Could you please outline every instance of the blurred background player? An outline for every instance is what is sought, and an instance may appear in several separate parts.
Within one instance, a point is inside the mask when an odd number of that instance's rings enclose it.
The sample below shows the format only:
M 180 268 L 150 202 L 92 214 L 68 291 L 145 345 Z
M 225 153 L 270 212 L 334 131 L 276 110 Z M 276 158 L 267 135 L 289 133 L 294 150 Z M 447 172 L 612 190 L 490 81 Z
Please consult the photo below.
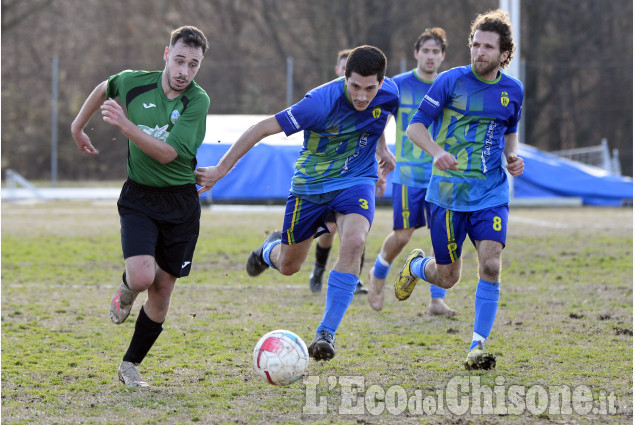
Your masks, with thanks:
M 393 78 L 399 89 L 400 95 L 400 105 L 396 118 L 396 136 L 395 143 L 396 165 L 392 180 L 393 230 L 386 238 L 372 268 L 369 273 L 369 286 L 368 301 L 372 308 L 378 311 L 382 309 L 384 300 L 384 285 L 392 263 L 411 239 L 415 229 L 429 224 L 429 207 L 425 200 L 426 193 L 432 170 L 432 157 L 416 146 L 407 137 L 406 130 L 410 120 L 434 80 L 445 57 L 447 39 L 445 31 L 441 28 L 435 27 L 424 31 L 414 43 L 414 57 L 417 62 L 417 68 L 398 75 Z M 458 313 L 446 305 L 443 300 L 447 290 L 430 284 L 431 301 L 427 309 L 429 314 L 436 315 L 454 316 Z
M 395 282 L 395 295 L 400 300 L 408 299 L 419 278 L 445 288 L 452 288 L 460 280 L 462 245 L 468 235 L 477 251 L 479 281 L 476 286 L 474 324 L 470 349 L 464 364 L 467 369 L 490 369 L 496 366 L 495 356 L 484 351 L 484 344 L 492 329 L 498 308 L 502 254 L 506 241 L 510 194 L 508 178 L 505 169 L 514 177 L 521 175 L 524 169 L 524 160 L 518 156 L 518 140 L 517 127 L 521 116 L 524 88 L 521 82 L 499 70 L 508 66 L 515 49 L 509 15 L 500 9 L 479 15 L 473 22 L 468 40 L 471 51 L 471 65 L 454 68 L 438 75 L 412 119 L 407 131 L 409 138 L 433 157 L 433 171 L 426 198 L 430 205 L 431 236 L 435 257 L 427 256 L 419 249 L 413 250 L 403 265 Z
M 320 292 L 322 288 L 323 276 L 335 235 L 337 229 L 333 221 L 327 222 L 330 232 L 322 234 L 317 240 L 315 251 L 315 261 L 310 278 L 309 286 L 312 292 Z M 337 55 L 337 61 L 334 70 L 337 77 L 344 77 L 345 73 L 347 58 L 352 49 L 345 49 L 339 51 Z M 360 279 L 353 294 L 364 294 L 368 292 Z M 364 263 L 364 253 L 362 253 L 360 271 L 360 276 Z

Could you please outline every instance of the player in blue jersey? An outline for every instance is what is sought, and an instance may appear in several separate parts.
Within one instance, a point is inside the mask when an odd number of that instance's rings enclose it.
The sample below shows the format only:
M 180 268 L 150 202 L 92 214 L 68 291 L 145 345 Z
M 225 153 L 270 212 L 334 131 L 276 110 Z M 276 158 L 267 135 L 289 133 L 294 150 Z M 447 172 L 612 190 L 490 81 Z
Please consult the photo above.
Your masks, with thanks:
M 304 130 L 304 143 L 297 160 L 281 232 L 274 232 L 249 256 L 246 267 L 248 274 L 256 276 L 271 266 L 284 275 L 292 275 L 298 272 L 307 257 L 313 238 L 328 230 L 326 220 L 334 215 L 340 238 L 339 255 L 328 277 L 325 311 L 309 349 L 309 355 L 316 360 L 329 360 L 335 356 L 334 335 L 352 299 L 359 277 L 361 256 L 374 215 L 375 205 L 375 184 L 379 168 L 386 173 L 394 169 L 394 157 L 388 149 L 382 136 L 388 116 L 396 113 L 398 105 L 398 90 L 392 79 L 385 77 L 387 61 L 382 51 L 374 46 L 355 47 L 348 57 L 344 79 L 336 79 L 308 92 L 301 101 L 249 128 L 232 146 L 216 166 L 200 168 L 195 172 L 198 183 L 206 190 L 227 174 L 241 157 L 264 137 L 284 131 L 287 136 Z
M 369 273 L 369 286 L 368 301 L 372 308 L 378 311 L 382 309 L 384 300 L 384 285 L 392 263 L 408 243 L 416 229 L 429 224 L 429 206 L 425 200 L 426 193 L 432 170 L 432 157 L 413 144 L 406 135 L 406 130 L 412 116 L 437 75 L 439 68 L 445 57 L 447 39 L 445 31 L 441 28 L 436 27 L 425 30 L 417 39 L 414 45 L 414 56 L 417 61 L 416 68 L 393 78 L 399 89 L 400 95 L 400 105 L 396 118 L 396 165 L 392 180 L 393 230 L 386 238 Z M 454 316 L 458 313 L 443 302 L 447 290 L 430 284 L 431 301 L 427 309 L 429 314 L 436 315 Z
M 468 41 L 471 51 L 471 65 L 454 68 L 438 75 L 412 119 L 407 131 L 409 138 L 433 157 L 433 170 L 426 198 L 431 205 L 431 236 L 435 257 L 427 256 L 419 249 L 415 249 L 408 257 L 395 282 L 395 296 L 401 300 L 407 300 L 419 278 L 444 288 L 451 288 L 459 281 L 461 270 L 461 252 L 466 236 L 470 237 L 477 251 L 479 279 L 475 295 L 475 314 L 472 341 L 465 363 L 466 369 L 492 369 L 496 363 L 495 356 L 484 351 L 484 342 L 491 332 L 498 307 L 502 253 L 505 244 L 508 217 L 509 187 L 505 167 L 512 177 L 523 173 L 524 161 L 518 155 L 517 125 L 520 119 L 524 90 L 523 83 L 499 71 L 508 65 L 515 49 L 509 15 L 500 9 L 477 16 L 472 25 Z
M 334 238 L 336 229 L 334 221 L 328 221 L 328 226 L 331 231 L 323 234 L 317 239 L 315 250 L 315 262 L 310 276 L 309 285 L 311 291 L 315 293 L 320 292 L 322 288 L 323 276 L 330 251 Z M 336 63 L 334 67 L 334 71 L 337 77 L 344 77 L 347 58 L 352 49 L 346 49 L 338 51 Z M 357 284 L 354 294 L 366 294 L 368 291 L 360 280 Z M 363 267 L 364 259 L 364 253 L 362 253 L 362 258 L 360 266 L 360 275 Z

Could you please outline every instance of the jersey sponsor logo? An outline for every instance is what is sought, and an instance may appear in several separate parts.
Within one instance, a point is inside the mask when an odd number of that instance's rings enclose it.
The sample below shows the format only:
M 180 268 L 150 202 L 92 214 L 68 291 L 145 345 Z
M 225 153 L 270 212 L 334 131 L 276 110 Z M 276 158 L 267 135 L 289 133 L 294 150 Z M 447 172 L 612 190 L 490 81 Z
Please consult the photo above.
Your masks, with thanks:
M 372 112 L 372 115 L 375 119 L 380 117 L 381 113 L 381 108 L 379 107 L 375 107 Z
M 144 101 L 143 106 L 146 109 L 154 107 L 155 107 L 157 106 L 153 103 L 146 104 Z
M 506 107 L 509 103 L 509 96 L 507 92 L 503 91 L 501 94 L 501 98 L 500 99 L 502 106 Z
M 185 261 L 182 265 L 181 267 L 182 269 L 186 267 L 190 264 L 190 261 Z
M 167 130 L 168 126 L 167 124 L 162 127 L 158 127 L 158 125 L 153 128 L 146 126 L 142 125 L 138 125 L 139 128 L 147 134 L 155 138 L 165 142 L 169 136 L 169 132 Z
M 300 126 L 295 118 L 291 112 L 291 110 L 289 109 L 287 109 L 286 114 L 288 118 L 291 122 L 295 128 L 295 129 L 299 129 L 300 127 Z
M 424 101 L 425 100 L 429 103 L 435 106 L 435 107 L 439 107 L 440 103 L 440 102 L 432 98 L 426 94 L 424 97 Z
M 172 124 L 175 124 L 178 119 L 179 119 L 180 115 L 179 111 L 175 110 L 173 110 L 170 117 L 170 120 Z

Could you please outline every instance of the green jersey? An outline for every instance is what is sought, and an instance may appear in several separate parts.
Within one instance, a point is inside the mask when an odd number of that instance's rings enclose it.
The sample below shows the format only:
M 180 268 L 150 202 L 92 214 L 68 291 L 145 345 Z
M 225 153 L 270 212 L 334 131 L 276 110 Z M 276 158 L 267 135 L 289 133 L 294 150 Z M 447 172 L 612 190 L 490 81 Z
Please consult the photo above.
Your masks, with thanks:
M 206 128 L 206 118 L 210 103 L 207 93 L 194 82 L 180 95 L 173 99 L 167 99 L 161 85 L 162 71 L 136 71 L 126 70 L 110 77 L 108 81 L 106 97 L 111 98 L 119 97 L 125 104 L 128 114 L 128 119 L 146 133 L 161 141 L 169 144 L 175 149 L 178 155 L 173 161 L 163 164 L 145 153 L 129 140 L 128 167 L 128 175 L 131 180 L 144 185 L 155 187 L 176 186 L 195 183 L 193 172 L 196 167 L 196 153 L 204 139 Z

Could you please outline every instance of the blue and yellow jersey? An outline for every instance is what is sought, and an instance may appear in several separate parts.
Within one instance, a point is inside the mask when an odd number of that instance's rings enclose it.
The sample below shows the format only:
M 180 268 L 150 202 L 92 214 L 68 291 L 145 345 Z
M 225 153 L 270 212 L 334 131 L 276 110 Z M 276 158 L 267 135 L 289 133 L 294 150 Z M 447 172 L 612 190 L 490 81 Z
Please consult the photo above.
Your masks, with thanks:
M 304 129 L 304 142 L 297 160 L 292 181 L 291 192 L 296 195 L 309 195 L 325 193 L 361 184 L 375 184 L 377 179 L 376 144 L 384 130 L 389 114 L 396 114 L 399 100 L 397 87 L 391 78 L 385 78 L 381 87 L 367 109 L 361 112 L 356 110 L 346 94 L 345 78 L 341 77 L 309 91 L 301 101 L 275 115 L 278 122 L 287 136 Z
M 410 123 L 422 123 L 431 130 L 432 136 L 438 145 L 458 159 L 458 171 L 441 171 L 434 167 L 426 196 L 426 200 L 448 209 L 458 211 L 474 211 L 504 204 L 509 202 L 509 186 L 502 162 L 506 134 L 516 133 L 521 114 L 524 90 L 521 82 L 503 73 L 494 81 L 486 81 L 479 78 L 469 65 L 451 69 L 438 75 L 412 119 Z
M 392 181 L 405 186 L 421 188 L 427 188 L 431 176 L 432 164 L 432 157 L 414 144 L 406 135 L 406 131 L 412 117 L 417 110 L 424 96 L 433 82 L 421 79 L 414 69 L 408 72 L 397 75 L 393 78 L 398 87 L 400 98 L 399 107 L 396 117 L 396 132 L 395 147 L 396 165 L 393 175 Z

